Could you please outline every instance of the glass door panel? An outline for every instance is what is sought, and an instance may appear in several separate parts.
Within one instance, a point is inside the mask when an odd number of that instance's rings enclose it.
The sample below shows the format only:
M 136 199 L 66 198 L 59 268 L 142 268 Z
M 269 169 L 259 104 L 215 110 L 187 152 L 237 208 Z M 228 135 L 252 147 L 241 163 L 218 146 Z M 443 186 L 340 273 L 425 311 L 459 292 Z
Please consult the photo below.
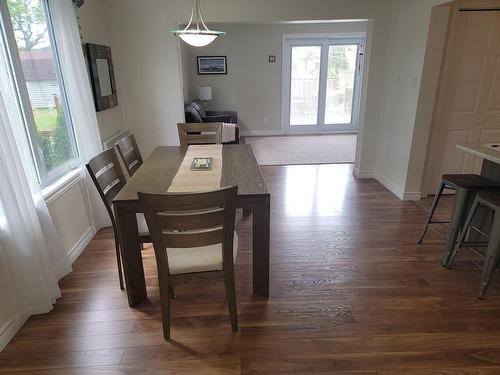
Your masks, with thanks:
M 321 57 L 322 45 L 316 46 L 292 46 L 291 57 L 291 72 L 290 95 L 290 126 L 314 126 L 318 124 L 318 109 L 321 63 Z
M 334 132 L 357 132 L 361 92 L 361 83 L 364 49 L 364 40 L 355 38 L 324 38 L 285 38 L 283 56 L 283 98 L 282 98 L 284 129 L 287 134 L 308 134 Z
M 329 45 L 328 54 L 328 67 L 327 84 L 325 106 L 325 124 L 329 125 L 342 124 L 349 124 L 352 122 L 354 102 L 354 92 L 356 80 L 356 72 L 358 52 L 358 44 L 350 45 Z

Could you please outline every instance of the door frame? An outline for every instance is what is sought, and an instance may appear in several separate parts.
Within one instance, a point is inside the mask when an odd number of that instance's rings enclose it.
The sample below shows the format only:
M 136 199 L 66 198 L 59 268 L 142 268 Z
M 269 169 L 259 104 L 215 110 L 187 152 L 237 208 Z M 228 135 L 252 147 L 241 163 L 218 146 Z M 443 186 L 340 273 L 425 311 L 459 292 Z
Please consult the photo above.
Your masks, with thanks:
M 347 133 L 357 133 L 359 129 L 359 125 L 361 104 L 361 99 L 363 95 L 363 79 L 365 75 L 365 60 L 367 48 L 367 37 L 365 32 L 355 32 L 351 33 L 332 33 L 310 34 L 283 34 L 282 39 L 282 121 L 281 125 L 283 134 L 324 134 Z M 309 45 L 316 40 L 324 52 L 324 46 L 329 44 L 329 40 L 333 40 L 339 44 L 351 44 L 354 42 L 361 45 L 357 58 L 357 72 L 355 78 L 353 97 L 353 107 L 352 120 L 350 124 L 324 124 L 324 115 L 326 88 L 326 69 L 322 69 L 320 73 L 320 83 L 318 105 L 318 125 L 297 126 L 289 126 L 290 106 L 291 47 L 295 45 Z M 328 54 L 322 52 L 321 58 L 322 65 L 328 62 Z M 297 41 L 293 44 L 290 44 L 293 40 Z

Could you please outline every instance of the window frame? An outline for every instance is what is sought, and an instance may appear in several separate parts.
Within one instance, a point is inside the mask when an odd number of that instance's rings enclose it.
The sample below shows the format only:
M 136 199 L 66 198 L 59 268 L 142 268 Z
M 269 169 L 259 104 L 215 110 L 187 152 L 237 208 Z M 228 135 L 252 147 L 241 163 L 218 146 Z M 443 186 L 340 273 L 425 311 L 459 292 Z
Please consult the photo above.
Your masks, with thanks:
M 38 138 L 38 133 L 27 85 L 22 67 L 20 55 L 10 14 L 8 7 L 7 0 L 0 0 L 1 26 L 2 35 L 7 55 L 9 59 L 9 68 L 11 72 L 13 83 L 17 93 L 17 100 L 19 108 L 24 124 L 24 129 L 30 145 L 33 162 L 37 173 L 39 182 L 42 188 L 49 186 L 77 168 L 81 166 L 81 161 L 72 116 L 69 108 L 64 79 L 62 73 L 58 49 L 54 34 L 52 20 L 48 0 L 39 0 L 42 4 L 47 26 L 47 31 L 58 84 L 61 96 L 61 103 L 64 113 L 67 128 L 72 150 L 74 150 L 75 157 L 68 160 L 49 172 L 46 168 Z

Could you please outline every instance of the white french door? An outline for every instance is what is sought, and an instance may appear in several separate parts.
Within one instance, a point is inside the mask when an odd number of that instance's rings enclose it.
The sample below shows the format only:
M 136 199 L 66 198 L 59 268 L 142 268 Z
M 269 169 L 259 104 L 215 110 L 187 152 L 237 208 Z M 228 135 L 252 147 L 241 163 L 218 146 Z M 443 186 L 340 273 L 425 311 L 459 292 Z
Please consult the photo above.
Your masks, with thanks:
M 290 39 L 286 38 L 284 42 L 283 61 L 283 101 L 284 129 L 287 134 L 297 134 L 356 131 L 358 127 L 359 108 L 363 67 L 364 39 L 354 38 L 298 38 Z

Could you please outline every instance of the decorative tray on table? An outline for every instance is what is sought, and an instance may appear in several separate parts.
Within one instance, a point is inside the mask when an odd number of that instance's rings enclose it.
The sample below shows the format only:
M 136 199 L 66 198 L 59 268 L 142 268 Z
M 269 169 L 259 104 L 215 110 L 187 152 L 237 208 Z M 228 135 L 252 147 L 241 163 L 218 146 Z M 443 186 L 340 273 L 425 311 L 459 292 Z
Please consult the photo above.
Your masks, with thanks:
M 212 168 L 213 158 L 211 157 L 194 157 L 191 166 L 190 170 L 211 170 Z

